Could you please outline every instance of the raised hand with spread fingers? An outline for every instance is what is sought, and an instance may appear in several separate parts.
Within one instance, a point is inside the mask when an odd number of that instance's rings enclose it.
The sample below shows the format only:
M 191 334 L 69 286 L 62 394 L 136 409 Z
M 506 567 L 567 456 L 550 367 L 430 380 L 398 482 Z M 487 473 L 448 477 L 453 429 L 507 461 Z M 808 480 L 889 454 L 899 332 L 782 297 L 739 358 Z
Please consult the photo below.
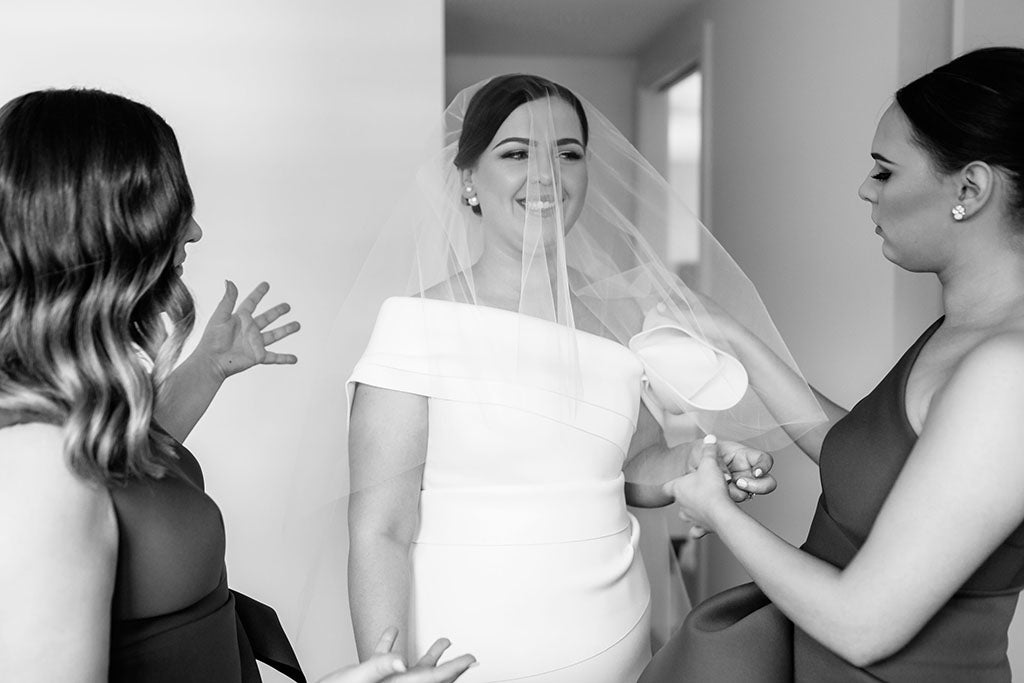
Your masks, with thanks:
M 225 293 L 212 314 L 193 353 L 170 375 L 161 390 L 155 410 L 157 423 L 180 442 L 185 439 L 208 408 L 226 378 L 259 365 L 288 365 L 297 363 L 296 355 L 267 350 L 269 346 L 299 331 L 300 325 L 296 320 L 273 328 L 266 329 L 291 310 L 290 304 L 280 303 L 256 315 L 256 310 L 270 289 L 269 283 L 261 282 L 236 306 L 239 291 L 233 282 L 225 280 Z

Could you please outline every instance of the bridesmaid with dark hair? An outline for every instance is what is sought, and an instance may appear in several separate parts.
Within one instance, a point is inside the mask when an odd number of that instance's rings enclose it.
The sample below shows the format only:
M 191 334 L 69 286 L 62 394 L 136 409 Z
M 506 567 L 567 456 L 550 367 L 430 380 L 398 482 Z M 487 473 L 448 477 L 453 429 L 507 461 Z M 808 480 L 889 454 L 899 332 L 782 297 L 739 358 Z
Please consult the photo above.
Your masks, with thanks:
M 203 235 L 193 218 L 193 199 L 174 132 L 152 109 L 122 97 L 95 90 L 53 90 L 28 93 L 0 108 L 0 470 L 0 681 L 253 683 L 260 680 L 257 658 L 298 681 L 305 680 L 273 609 L 228 589 L 225 562 L 225 534 L 219 508 L 205 492 L 199 463 L 181 444 L 227 377 L 259 364 L 294 363 L 295 356 L 270 352 L 266 347 L 298 330 L 298 323 L 265 329 L 289 310 L 286 303 L 254 315 L 268 287 L 262 283 L 235 309 L 237 290 L 231 282 L 193 354 L 172 373 L 172 367 L 193 324 L 194 302 L 180 278 L 186 245 Z M 439 640 L 410 673 L 391 650 L 396 634 L 392 628 L 382 636 L 370 662 L 329 676 L 334 683 L 371 683 L 382 680 L 434 683 L 454 680 L 473 660 L 467 656 L 434 668 L 447 643 Z
M 875 164 L 858 193 L 870 206 L 885 257 L 908 271 L 936 273 L 940 281 L 945 312 L 905 354 L 878 387 L 848 412 L 829 404 L 830 426 L 798 442 L 820 467 L 823 492 L 804 547 L 793 548 L 743 512 L 728 496 L 709 445 L 698 471 L 667 483 L 686 517 L 723 540 L 755 581 L 713 597 L 695 609 L 675 638 L 660 652 L 641 679 L 646 683 L 677 681 L 959 681 L 979 683 L 1010 681 L 1006 634 L 1024 582 L 1024 390 L 1024 49 L 990 48 L 968 53 L 901 88 L 879 123 L 870 152 Z M 776 374 L 779 395 L 785 395 L 787 380 L 753 339 L 733 324 L 734 343 L 752 376 Z

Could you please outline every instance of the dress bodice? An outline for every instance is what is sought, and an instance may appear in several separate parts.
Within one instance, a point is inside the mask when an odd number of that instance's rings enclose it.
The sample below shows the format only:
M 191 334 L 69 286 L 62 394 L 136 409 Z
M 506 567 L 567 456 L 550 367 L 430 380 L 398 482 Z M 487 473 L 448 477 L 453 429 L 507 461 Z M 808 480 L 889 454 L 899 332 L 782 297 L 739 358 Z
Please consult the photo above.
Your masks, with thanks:
M 175 443 L 175 457 L 165 459 L 166 474 L 158 478 L 144 476 L 107 484 L 118 528 L 118 554 L 111 609 L 109 672 L 110 682 L 179 683 L 256 683 L 261 680 L 256 660 L 266 661 L 296 680 L 304 680 L 290 646 L 272 609 L 228 588 L 225 560 L 225 532 L 220 509 L 205 492 L 200 464 L 186 447 Z M 0 412 L 0 428 L 33 421 L 26 417 Z
M 1009 535 L 951 598 L 899 652 L 864 669 L 855 669 L 797 627 L 794 631 L 796 681 L 933 681 L 1008 682 L 1010 674 L 1007 658 L 1007 632 L 1024 580 L 1024 523 Z M 907 418 L 905 400 L 907 381 L 920 351 L 941 324 L 941 318 L 918 339 L 874 390 L 831 428 L 822 445 L 820 460 L 822 492 L 804 549 L 836 566 L 845 568 L 862 546 L 918 438 Z
M 845 534 L 857 549 L 863 544 L 917 440 L 917 435 L 908 420 L 904 401 L 908 378 L 920 351 L 941 323 L 941 319 L 928 329 L 895 365 L 883 380 L 828 432 L 821 448 L 820 467 L 822 494 L 819 504 L 819 515 L 827 515 Z M 961 592 L 1000 592 L 1024 588 L 1024 523 L 1007 538 L 963 585 Z M 837 556 L 829 558 L 834 564 L 845 565 L 847 560 Z M 813 531 L 808 538 L 812 549 L 816 548 Z
M 120 640 L 129 642 L 141 636 L 126 624 L 186 609 L 212 593 L 218 592 L 227 600 L 224 563 L 225 537 L 223 521 L 217 504 L 205 493 L 201 468 L 191 452 L 180 445 L 176 448 L 178 459 L 166 461 L 167 472 L 162 478 L 139 478 L 123 483 L 113 483 L 108 487 L 116 514 L 119 536 L 118 568 L 113 605 L 113 614 Z
M 356 382 L 399 389 L 431 398 L 424 489 L 489 485 L 499 482 L 504 486 L 581 481 L 581 477 L 604 479 L 619 477 L 636 424 L 643 368 L 628 348 L 608 339 L 580 331 L 570 340 L 566 329 L 545 321 L 499 309 L 433 300 L 395 297 L 384 302 L 368 347 L 349 380 L 349 395 Z

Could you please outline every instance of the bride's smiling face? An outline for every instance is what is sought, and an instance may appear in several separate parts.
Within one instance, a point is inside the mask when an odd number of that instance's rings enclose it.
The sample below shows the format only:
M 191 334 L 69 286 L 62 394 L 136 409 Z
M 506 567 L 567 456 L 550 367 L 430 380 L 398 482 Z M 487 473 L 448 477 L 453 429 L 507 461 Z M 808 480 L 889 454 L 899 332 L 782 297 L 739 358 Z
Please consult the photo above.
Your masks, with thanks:
M 558 225 L 557 216 L 560 207 L 562 228 L 566 233 L 578 218 L 583 207 L 587 186 L 587 165 L 582 126 L 575 109 L 562 98 L 554 97 L 531 101 L 517 107 L 503 122 L 473 168 L 463 171 L 463 180 L 474 187 L 485 224 L 492 230 L 497 230 L 512 240 L 521 241 L 525 224 L 537 220 L 546 227 Z

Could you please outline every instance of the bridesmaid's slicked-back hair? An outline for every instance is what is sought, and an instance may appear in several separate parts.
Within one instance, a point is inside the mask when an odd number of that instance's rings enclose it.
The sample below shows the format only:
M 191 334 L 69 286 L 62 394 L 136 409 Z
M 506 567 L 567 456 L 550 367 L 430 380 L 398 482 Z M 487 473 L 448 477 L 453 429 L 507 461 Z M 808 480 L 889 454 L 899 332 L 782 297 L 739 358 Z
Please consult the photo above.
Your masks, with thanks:
M 969 52 L 900 88 L 896 94 L 896 102 L 911 124 L 917 143 L 929 153 L 937 168 L 947 173 L 956 171 L 973 161 L 983 161 L 1002 170 L 1011 183 L 1010 210 L 1024 230 L 1024 49 L 1011 47 L 990 47 Z

